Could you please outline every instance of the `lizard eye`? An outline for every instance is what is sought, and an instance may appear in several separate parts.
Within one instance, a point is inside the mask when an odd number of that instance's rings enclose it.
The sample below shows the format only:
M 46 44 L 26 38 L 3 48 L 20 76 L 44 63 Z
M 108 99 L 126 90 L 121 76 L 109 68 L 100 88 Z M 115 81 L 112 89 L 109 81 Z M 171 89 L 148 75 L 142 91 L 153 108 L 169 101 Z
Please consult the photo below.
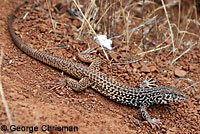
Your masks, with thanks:
M 173 99 L 172 95 L 168 94 L 166 94 L 165 97 L 165 99 L 169 101 L 173 101 Z
M 169 99 L 170 97 L 170 95 L 168 93 L 166 96 L 166 99 Z

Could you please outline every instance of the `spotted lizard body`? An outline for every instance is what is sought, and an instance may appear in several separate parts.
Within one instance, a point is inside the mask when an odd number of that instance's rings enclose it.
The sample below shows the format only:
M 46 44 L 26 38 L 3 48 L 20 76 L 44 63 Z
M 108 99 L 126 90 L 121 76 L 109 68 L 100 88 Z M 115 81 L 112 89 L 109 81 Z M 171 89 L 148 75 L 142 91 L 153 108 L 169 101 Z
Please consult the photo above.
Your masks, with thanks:
M 80 79 L 79 81 L 69 78 L 65 81 L 67 85 L 76 91 L 81 91 L 90 86 L 92 88 L 97 91 L 101 94 L 109 98 L 114 101 L 127 105 L 132 106 L 139 107 L 143 118 L 148 121 L 151 125 L 155 125 L 159 126 L 160 121 L 157 119 L 151 119 L 146 109 L 148 107 L 155 104 L 166 104 L 172 102 L 178 102 L 186 100 L 189 97 L 185 93 L 176 88 L 172 87 L 163 87 L 141 88 L 134 88 L 126 86 L 123 84 L 118 82 L 112 77 L 100 72 L 100 67 L 101 62 L 100 58 L 88 55 L 79 54 L 78 56 L 81 61 L 90 63 L 92 64 L 88 67 L 78 63 L 72 62 L 62 58 L 55 57 L 39 51 L 28 46 L 23 43 L 15 33 L 13 29 L 12 24 L 15 18 L 15 15 L 19 8 L 28 2 L 24 2 L 24 3 L 17 7 L 13 12 L 10 17 L 8 27 L 9 25 L 9 31 L 12 38 L 16 46 L 21 49 L 24 53 L 46 64 L 61 70 L 66 73 Z

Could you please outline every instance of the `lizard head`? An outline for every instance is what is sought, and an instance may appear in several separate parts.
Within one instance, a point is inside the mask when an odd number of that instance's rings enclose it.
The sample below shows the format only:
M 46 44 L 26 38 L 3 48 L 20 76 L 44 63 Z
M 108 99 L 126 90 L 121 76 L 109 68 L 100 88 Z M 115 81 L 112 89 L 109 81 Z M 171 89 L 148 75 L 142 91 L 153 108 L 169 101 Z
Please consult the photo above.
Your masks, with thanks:
M 178 89 L 174 87 L 160 87 L 160 88 L 162 95 L 162 99 L 160 100 L 160 104 L 167 104 L 169 102 L 179 102 L 187 100 L 188 98 L 187 94 L 182 91 L 181 91 Z

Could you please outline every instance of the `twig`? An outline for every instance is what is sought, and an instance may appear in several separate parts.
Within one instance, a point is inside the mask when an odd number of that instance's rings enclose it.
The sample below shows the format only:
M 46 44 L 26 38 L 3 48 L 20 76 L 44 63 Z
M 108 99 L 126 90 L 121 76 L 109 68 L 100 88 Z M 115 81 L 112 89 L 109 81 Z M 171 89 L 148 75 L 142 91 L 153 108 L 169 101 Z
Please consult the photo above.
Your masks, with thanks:
M 65 48 L 68 49 L 70 47 L 68 46 L 60 46 L 56 47 L 52 47 L 44 49 L 46 50 L 50 50 L 55 49 Z
M 142 60 L 144 58 L 140 58 L 142 59 L 139 59 L 131 61 L 124 63 L 113 63 L 113 65 L 125 65 L 137 62 Z
M 89 46 L 88 49 L 80 53 L 84 54 L 93 53 L 96 48 L 97 47 L 92 48 L 92 50 Z
M 171 64 L 172 64 L 180 58 L 185 54 L 191 50 L 196 44 L 191 45 L 186 51 L 185 51 L 179 56 L 175 59 L 173 60 Z
M 26 13 L 23 18 L 23 20 L 25 20 L 29 13 L 30 12 L 26 12 Z
M 156 51 L 169 47 L 170 47 L 171 44 L 170 44 L 168 45 L 167 45 L 163 47 L 154 49 L 144 52 L 138 54 L 136 55 L 141 55 L 145 54 Z
M 200 81 L 199 81 L 195 83 L 194 83 L 191 85 L 183 89 L 183 91 L 187 90 L 189 88 L 198 84 L 199 82 L 200 84 Z

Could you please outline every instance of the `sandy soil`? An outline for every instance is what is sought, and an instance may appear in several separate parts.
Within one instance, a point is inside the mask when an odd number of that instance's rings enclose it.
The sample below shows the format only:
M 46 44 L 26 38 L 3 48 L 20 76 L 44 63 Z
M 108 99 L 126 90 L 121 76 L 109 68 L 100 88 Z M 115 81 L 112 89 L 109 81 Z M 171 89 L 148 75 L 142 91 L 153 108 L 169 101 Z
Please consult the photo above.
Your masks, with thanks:
M 114 102 L 108 99 L 89 88 L 82 92 L 77 93 L 67 87 L 50 90 L 53 87 L 64 78 L 69 76 L 54 68 L 48 66 L 31 58 L 19 50 L 13 43 L 8 31 L 8 20 L 9 16 L 16 6 L 22 2 L 22 0 L 17 1 L 13 0 L 3 0 L 0 4 L 1 9 L 0 12 L 0 45 L 4 53 L 1 71 L 2 85 L 5 98 L 9 108 L 12 121 L 18 128 L 22 134 L 22 129 L 26 128 L 25 132 L 28 133 L 28 127 L 34 127 L 39 129 L 38 133 L 54 133 L 51 131 L 46 131 L 42 132 L 41 127 L 47 130 L 47 126 L 68 127 L 68 133 L 108 134 L 115 133 L 127 134 L 142 133 L 165 133 L 170 134 L 181 133 L 200 133 L 200 83 L 184 91 L 190 96 L 189 101 L 180 103 L 170 104 L 170 106 L 159 105 L 153 106 L 148 109 L 151 117 L 160 119 L 162 123 L 160 129 L 156 128 L 151 129 L 150 125 L 145 121 L 143 121 L 137 108 L 125 106 Z M 67 13 L 60 15 L 56 14 L 52 8 L 52 16 L 59 22 L 55 32 L 52 31 L 52 23 L 48 13 L 48 9 L 45 3 L 41 1 L 41 6 L 35 8 L 34 12 L 28 15 L 24 22 L 19 22 L 26 12 L 31 10 L 32 3 L 21 9 L 17 16 L 14 26 L 16 32 L 23 42 L 27 44 L 31 44 L 30 46 L 53 55 L 65 58 L 75 62 L 80 62 L 76 57 L 79 51 L 82 52 L 88 48 L 88 44 L 92 44 L 92 48 L 97 47 L 98 52 L 93 54 L 104 60 L 100 71 L 113 76 L 120 82 L 133 87 L 137 87 L 144 79 L 147 76 L 154 79 L 158 85 L 174 86 L 181 89 L 181 90 L 200 80 L 200 67 L 200 55 L 199 46 L 197 45 L 188 53 L 182 57 L 171 67 L 167 62 L 173 59 L 173 55 L 166 56 L 170 50 L 166 49 L 153 53 L 146 54 L 140 62 L 124 65 L 118 65 L 116 66 L 109 64 L 100 48 L 89 36 L 84 37 L 77 41 L 77 29 L 81 24 L 78 20 Z M 126 58 L 128 53 L 133 49 L 131 46 L 125 46 L 119 41 L 115 41 L 115 45 L 121 45 L 114 50 L 121 54 L 119 55 L 112 53 L 108 55 L 115 62 L 121 62 L 120 59 L 131 60 Z M 0 117 L 0 122 L 1 128 L 0 133 L 6 133 L 2 131 L 3 125 L 10 127 L 10 122 L 1 96 Z M 186 75 L 180 77 L 181 73 Z M 142 36 L 137 36 L 136 39 Z M 52 4 L 55 5 L 56 1 Z

